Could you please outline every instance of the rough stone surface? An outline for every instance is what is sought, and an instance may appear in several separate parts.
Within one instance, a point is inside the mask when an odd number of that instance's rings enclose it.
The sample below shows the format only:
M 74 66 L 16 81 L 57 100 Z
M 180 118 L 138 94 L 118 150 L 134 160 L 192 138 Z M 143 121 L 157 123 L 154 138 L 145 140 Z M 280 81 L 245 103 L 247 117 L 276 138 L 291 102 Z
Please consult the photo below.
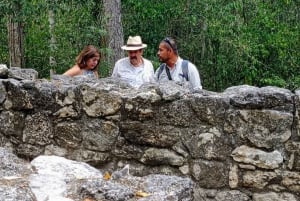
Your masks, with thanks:
M 228 171 L 226 168 L 225 164 L 221 163 L 222 162 L 210 161 L 197 160 L 192 162 L 191 167 L 192 175 L 195 179 L 202 187 L 209 188 L 220 188 L 226 186 L 227 183 L 228 185 L 228 180 L 229 176 L 228 175 Z
M 269 183 L 269 182 L 277 177 L 277 174 L 273 172 L 265 172 L 257 170 L 255 171 L 246 171 L 243 176 L 242 181 L 243 181 L 243 185 L 247 187 L 251 187 L 259 189 L 264 189 Z
M 51 80 L 35 79 L 34 73 L 27 71 L 31 75 L 21 77 L 22 73 L 11 77 L 10 71 L 19 72 L 20 69 L 9 69 L 9 75 L 0 78 L 0 146 L 13 151 L 19 157 L 30 160 L 42 155 L 54 155 L 80 162 L 85 162 L 104 171 L 113 172 L 130 164 L 131 175 L 142 177 L 149 175 L 175 176 L 179 178 L 188 178 L 194 181 L 193 194 L 196 201 L 247 200 L 262 200 L 271 197 L 275 200 L 299 200 L 300 186 L 300 145 L 299 141 L 300 131 L 300 90 L 292 91 L 270 86 L 261 88 L 245 85 L 231 87 L 220 93 L 212 92 L 204 90 L 192 93 L 184 87 L 168 81 L 162 85 L 156 83 L 146 84 L 138 88 L 131 88 L 124 81 L 108 78 L 95 80 L 80 76 L 72 78 L 56 75 Z M 134 193 L 120 186 L 120 195 L 131 197 Z M 71 182 L 74 188 L 83 184 L 90 190 L 87 180 Z M 186 200 L 174 197 L 170 190 L 171 197 L 162 199 L 171 200 Z M 94 193 L 96 199 L 103 200 L 103 194 Z M 103 182 L 93 180 L 93 186 L 101 186 Z M 30 189 L 24 189 L 29 199 L 31 199 Z M 161 195 L 152 200 L 160 200 Z M 110 187 L 116 187 L 113 183 Z
M 238 171 L 238 167 L 237 165 L 233 165 L 230 169 L 229 176 L 229 184 L 230 188 L 232 188 L 233 189 L 238 187 L 239 181 Z
M 153 165 L 166 165 L 177 166 L 181 166 L 184 164 L 185 160 L 182 156 L 178 155 L 174 152 L 170 151 L 171 150 L 165 149 L 150 148 L 146 150 L 144 154 L 141 158 L 140 161 L 144 163 L 144 164 Z
M 99 201 L 109 201 L 128 200 L 135 201 L 139 200 L 150 201 L 159 200 L 164 201 L 171 200 L 178 201 L 182 200 L 187 201 L 193 201 L 193 190 L 194 184 L 191 179 L 172 176 L 153 174 L 143 177 L 132 176 L 129 172 L 131 168 L 127 164 L 123 169 L 116 171 L 109 175 L 104 176 L 101 171 L 85 163 L 69 160 L 62 157 L 41 155 L 34 159 L 30 163 L 20 159 L 9 151 L 0 147 L 1 165 L 0 194 L 0 200 L 15 201 L 59 201 L 81 201 L 89 199 Z
M 217 195 L 215 199 L 217 201 L 232 201 L 236 200 L 243 201 L 250 201 L 250 197 L 245 194 L 235 190 L 231 190 L 233 191 L 225 191 L 217 193 Z
M 298 199 L 293 195 L 289 193 L 278 193 L 270 192 L 268 193 L 255 193 L 253 197 L 253 201 L 297 201 Z
M 10 151 L 4 148 L 0 147 L 0 161 L 1 159 L 0 168 L 0 200 L 19 201 L 23 200 L 26 201 L 36 201 L 35 196 L 29 186 L 29 179 L 30 175 L 34 173 L 34 169 L 29 163 L 24 160 L 19 158 Z
M 3 79 L 8 78 L 9 71 L 6 65 L 4 64 L 0 64 L 0 77 L 1 79 L 5 78 Z
M 253 165 L 261 168 L 270 169 L 274 169 L 278 168 L 281 163 L 283 162 L 283 158 L 279 151 L 276 150 L 270 153 L 267 153 L 261 150 L 252 148 L 244 145 L 236 148 L 232 153 L 233 158 L 235 161 Z
M 9 70 L 9 77 L 16 79 L 23 80 L 34 80 L 38 79 L 38 72 L 36 70 L 27 68 L 14 67 L 10 67 Z

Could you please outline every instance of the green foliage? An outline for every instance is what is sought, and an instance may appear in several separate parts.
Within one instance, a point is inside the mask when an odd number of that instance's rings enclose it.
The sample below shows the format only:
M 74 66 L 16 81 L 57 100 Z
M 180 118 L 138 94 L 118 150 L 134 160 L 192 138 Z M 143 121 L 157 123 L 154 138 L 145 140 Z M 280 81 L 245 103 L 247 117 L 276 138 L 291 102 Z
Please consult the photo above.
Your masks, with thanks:
M 101 4 L 97 4 L 93 1 L 86 1 L 84 2 L 77 0 L 68 1 L 70 0 L 30 0 L 6 1 L 0 4 L 0 10 L 4 16 L 14 14 L 16 5 L 21 6 L 21 12 L 17 13 L 19 18 L 23 20 L 25 31 L 25 46 L 26 68 L 32 68 L 38 71 L 40 77 L 49 77 L 50 69 L 54 70 L 56 73 L 61 74 L 69 68 L 74 65 L 76 57 L 85 45 L 92 44 L 96 46 L 100 49 L 101 43 L 101 38 L 106 34 L 101 23 Z M 1 33 L 1 44 L 0 55 L 1 63 L 8 63 L 8 49 L 7 32 Z M 49 26 L 49 18 L 48 13 L 51 9 L 55 14 L 55 20 L 54 35 L 56 40 L 56 44 L 51 46 L 50 43 L 51 36 Z M 49 61 L 50 56 L 54 58 L 57 64 L 50 66 Z M 7 20 L 2 17 L 0 26 L 6 26 Z M 7 37 L 3 37 L 5 33 Z
M 141 1 L 137 4 L 132 0 L 125 0 L 123 6 L 123 17 L 125 28 L 125 36 L 134 33 L 140 34 L 150 45 L 146 55 L 155 60 L 158 43 L 165 35 L 173 36 L 177 41 L 181 56 L 190 60 L 195 63 L 200 72 L 204 88 L 209 90 L 220 91 L 232 85 L 247 84 L 257 86 L 273 85 L 281 87 L 295 88 L 298 83 L 295 76 L 299 73 L 300 63 L 299 55 L 300 43 L 299 1 L 254 1 L 237 0 L 231 1 L 223 0 L 219 1 L 213 0 L 176 1 L 166 0 L 163 4 L 156 1 Z
M 277 76 L 274 76 L 274 77 L 262 79 L 262 82 L 266 85 L 271 85 L 280 87 L 284 87 L 282 88 L 286 87 L 286 83 L 287 85 L 286 81 L 281 78 Z
M 174 29 L 173 24 L 177 23 L 183 12 L 181 8 L 183 2 L 182 0 L 174 1 L 167 0 L 162 3 L 158 0 L 145 1 L 127 0 L 122 0 L 122 13 L 124 32 L 124 41 L 128 40 L 128 36 L 140 35 L 144 43 L 148 44 L 148 46 L 145 50 L 144 56 L 152 60 L 156 64 L 155 67 L 158 67 L 159 65 L 156 55 L 160 41 L 167 36 L 171 36 Z
M 166 0 L 162 2 L 157 0 L 122 0 L 122 18 L 124 34 L 124 41 L 126 41 L 129 35 L 141 35 L 143 40 L 148 46 L 143 55 L 153 61 L 155 67 L 160 66 L 156 56 L 160 41 L 166 36 L 170 36 L 176 39 L 179 50 L 180 56 L 195 63 L 199 70 L 204 88 L 213 91 L 221 91 L 230 86 L 244 84 L 259 86 L 273 85 L 294 90 L 300 87 L 300 23 L 299 16 L 300 4 L 299 0 L 259 0 L 255 1 L 235 0 Z M 99 47 L 105 54 L 113 52 L 103 46 L 106 34 L 104 30 L 102 20 L 105 16 L 101 13 L 101 1 L 93 0 L 82 1 L 76 0 L 2 0 L 0 4 L 0 27 L 5 29 L 6 15 L 14 13 L 16 5 L 21 5 L 22 9 L 17 18 L 24 20 L 26 39 L 25 49 L 26 55 L 26 65 L 39 71 L 42 77 L 49 77 L 49 71 L 52 67 L 57 73 L 62 73 L 74 64 L 75 57 L 86 44 L 93 44 Z M 54 11 L 56 19 L 55 34 L 57 42 L 55 48 L 50 47 L 50 37 L 48 15 L 50 9 Z M 1 63 L 8 62 L 8 48 L 6 44 L 7 32 L 0 32 L 0 55 Z M 103 76 L 108 76 L 105 65 L 109 65 L 102 62 L 100 70 Z M 55 66 L 49 66 L 49 56 L 54 56 L 57 62 Z
M 3 63 L 8 64 L 9 62 L 9 58 L 8 51 L 9 53 L 7 42 L 7 35 L 6 18 L 4 17 L 0 17 L 0 30 L 4 30 L 0 33 L 0 63 Z
M 100 7 L 91 1 L 85 3 L 85 7 L 81 5 L 80 1 L 61 1 L 58 5 L 53 2 L 45 7 L 45 2 L 38 1 L 35 7 L 35 12 L 39 14 L 39 18 L 31 17 L 26 27 L 26 32 L 28 37 L 26 37 L 26 46 L 27 66 L 35 69 L 39 71 L 40 76 L 45 77 L 49 76 L 49 70 L 53 69 L 57 74 L 61 74 L 69 68 L 74 65 L 76 57 L 85 45 L 92 44 L 100 48 L 100 37 L 105 34 L 95 14 L 95 9 L 100 10 Z M 50 38 L 48 16 L 48 11 L 53 8 L 55 15 L 55 25 L 54 34 L 56 41 L 55 47 L 50 47 Z M 50 67 L 49 60 L 50 56 L 55 57 L 56 65 Z

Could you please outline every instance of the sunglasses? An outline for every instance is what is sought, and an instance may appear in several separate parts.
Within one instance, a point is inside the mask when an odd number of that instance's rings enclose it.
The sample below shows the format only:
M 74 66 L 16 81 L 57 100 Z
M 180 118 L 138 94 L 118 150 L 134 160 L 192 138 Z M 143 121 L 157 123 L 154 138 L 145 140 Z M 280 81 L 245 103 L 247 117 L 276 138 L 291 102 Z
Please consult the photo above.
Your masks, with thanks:
M 175 51 L 174 47 L 171 42 L 171 40 L 167 37 L 164 39 L 162 40 L 167 43 L 171 48 L 171 49 Z

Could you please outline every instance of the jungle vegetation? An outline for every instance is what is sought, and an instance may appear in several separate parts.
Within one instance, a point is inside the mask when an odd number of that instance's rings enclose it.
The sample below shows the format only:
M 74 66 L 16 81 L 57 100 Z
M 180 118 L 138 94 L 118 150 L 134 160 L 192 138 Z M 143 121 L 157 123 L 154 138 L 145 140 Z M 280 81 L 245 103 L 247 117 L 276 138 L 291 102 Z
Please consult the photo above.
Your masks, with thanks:
M 163 0 L 110 0 L 121 4 L 120 11 L 114 10 L 115 14 L 120 16 L 122 30 L 119 29 L 125 43 L 129 35 L 139 35 L 148 46 L 144 53 L 144 57 L 152 60 L 155 67 L 160 66 L 156 55 L 159 43 L 164 37 L 169 36 L 176 39 L 179 49 L 179 53 L 182 58 L 188 59 L 196 65 L 200 73 L 204 89 L 214 91 L 221 91 L 231 86 L 246 84 L 260 87 L 271 85 L 294 90 L 300 87 L 300 0 L 258 0 L 254 1 L 240 0 Z M 107 59 L 121 50 L 110 48 L 108 44 L 107 13 L 103 10 L 105 0 L 2 0 L 0 4 L 0 62 L 11 66 L 9 32 L 12 30 L 8 28 L 10 23 L 18 22 L 22 29 L 24 49 L 23 55 L 24 63 L 21 67 L 32 68 L 38 71 L 41 78 L 49 78 L 51 69 L 58 74 L 62 73 L 74 64 L 75 57 L 86 44 L 93 44 L 99 48 L 103 54 L 103 60 L 100 66 L 101 77 L 109 77 L 115 61 Z M 51 22 L 51 16 L 55 23 Z

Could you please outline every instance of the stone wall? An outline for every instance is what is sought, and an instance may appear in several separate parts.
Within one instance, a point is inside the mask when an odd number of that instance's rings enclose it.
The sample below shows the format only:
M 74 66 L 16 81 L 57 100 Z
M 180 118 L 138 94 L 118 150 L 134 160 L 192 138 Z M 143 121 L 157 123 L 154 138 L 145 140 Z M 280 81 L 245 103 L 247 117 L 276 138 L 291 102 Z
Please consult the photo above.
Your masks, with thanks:
M 288 90 L 274 87 L 259 88 L 245 85 L 232 87 L 221 93 L 206 91 L 191 93 L 185 88 L 170 82 L 163 85 L 151 84 L 143 86 L 138 89 L 131 88 L 121 81 L 109 79 L 89 80 L 83 77 L 71 78 L 57 75 L 50 80 L 36 79 L 17 79 L 8 77 L 0 80 L 0 146 L 11 149 L 21 158 L 32 159 L 40 155 L 55 155 L 91 164 L 95 167 L 111 171 L 121 168 L 130 163 L 130 173 L 137 176 L 159 173 L 192 178 L 196 185 L 194 195 L 196 201 L 245 200 L 263 201 L 268 200 L 299 200 L 300 180 L 299 102 L 299 90 L 294 93 Z

